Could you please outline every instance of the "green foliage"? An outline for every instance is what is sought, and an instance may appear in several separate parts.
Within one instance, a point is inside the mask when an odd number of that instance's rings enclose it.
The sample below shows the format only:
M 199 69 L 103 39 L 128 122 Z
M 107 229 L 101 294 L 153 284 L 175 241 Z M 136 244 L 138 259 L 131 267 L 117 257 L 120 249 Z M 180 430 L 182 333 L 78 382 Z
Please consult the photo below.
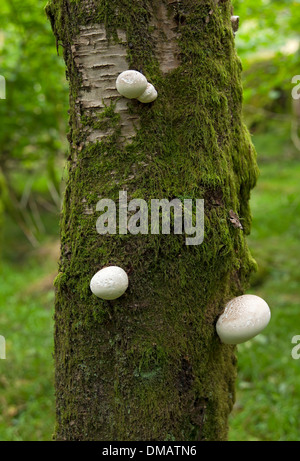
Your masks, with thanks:
M 245 89 L 244 96 L 246 104 L 250 104 L 261 107 L 276 100 L 280 100 L 283 91 L 290 91 L 291 83 L 291 78 L 299 73 L 300 52 L 299 47 L 300 34 L 298 25 L 300 21 L 300 0 L 295 0 L 233 0 L 235 14 L 240 15 L 240 28 L 236 35 L 236 42 L 239 55 L 242 60 L 245 73 L 244 83 Z M 264 100 L 255 104 L 258 99 Z
M 0 115 L 1 119 L 0 134 L 0 198 L 7 212 L 12 215 L 28 236 L 36 228 L 43 231 L 43 226 L 39 219 L 41 207 L 57 208 L 66 147 L 67 91 L 62 60 L 57 58 L 54 39 L 44 11 L 45 0 L 1 0 L 0 52 L 0 74 L 6 78 L 6 100 L 0 100 Z M 30 216 L 25 212 L 30 209 Z
M 233 0 L 234 9 L 234 13 L 240 16 L 240 27 L 238 33 L 238 41 L 239 53 L 242 58 L 251 56 L 254 53 L 262 54 L 268 52 L 277 52 L 291 40 L 299 38 L 299 33 L 298 26 L 300 18 L 300 0 L 295 0 Z

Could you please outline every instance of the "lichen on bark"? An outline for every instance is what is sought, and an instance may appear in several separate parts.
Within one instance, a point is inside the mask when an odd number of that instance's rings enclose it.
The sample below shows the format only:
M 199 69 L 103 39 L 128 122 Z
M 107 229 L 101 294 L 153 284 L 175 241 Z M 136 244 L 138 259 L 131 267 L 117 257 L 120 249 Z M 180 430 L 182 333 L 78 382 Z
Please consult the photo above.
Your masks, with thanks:
M 225 440 L 227 435 L 228 417 L 234 401 L 236 368 L 235 347 L 221 344 L 215 330 L 215 323 L 229 298 L 243 293 L 255 264 L 248 250 L 245 235 L 250 232 L 251 218 L 249 207 L 250 191 L 256 182 L 257 168 L 254 149 L 242 119 L 241 63 L 236 54 L 231 22 L 232 6 L 228 0 L 185 0 L 181 1 L 145 0 L 52 0 L 46 8 L 60 49 L 62 45 L 70 88 L 70 154 L 68 162 L 68 179 L 61 219 L 61 248 L 60 273 L 56 280 L 55 347 L 57 419 L 55 439 L 62 440 Z M 205 199 L 205 238 L 202 246 L 186 247 L 184 235 L 130 235 L 100 236 L 96 230 L 96 204 L 100 198 L 118 199 L 120 190 L 127 190 L 128 199 L 175 198 Z M 158 90 L 159 96 L 155 103 L 148 105 L 122 100 L 122 112 L 110 80 L 101 79 L 101 93 L 91 88 L 100 79 L 90 49 L 94 44 L 100 67 L 112 49 L 126 51 L 120 62 L 130 68 L 142 71 Z M 89 288 L 89 280 L 101 267 L 112 264 L 122 266 L 129 274 L 130 285 L 124 296 L 114 302 L 102 301 L 93 296 Z M 124 117 L 137 122 L 128 140 L 122 129 Z M 91 37 L 84 43 L 90 30 L 101 33 L 103 49 L 98 48 Z M 231 209 L 239 216 L 243 230 L 233 226 L 229 218 Z M 85 58 L 78 57 L 84 48 Z M 164 46 L 163 38 L 171 42 Z

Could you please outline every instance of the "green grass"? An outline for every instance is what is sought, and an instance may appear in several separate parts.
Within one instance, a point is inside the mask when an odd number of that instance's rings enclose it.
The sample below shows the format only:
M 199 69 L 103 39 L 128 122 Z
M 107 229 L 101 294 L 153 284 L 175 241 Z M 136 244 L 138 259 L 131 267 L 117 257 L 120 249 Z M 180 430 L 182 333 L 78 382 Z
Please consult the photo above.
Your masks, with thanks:
M 291 356 L 292 345 L 291 340 L 294 335 L 300 335 L 300 318 L 299 314 L 300 298 L 300 197 L 299 193 L 300 175 L 300 153 L 295 152 L 287 142 L 279 139 L 277 144 L 273 141 L 278 132 L 258 135 L 253 139 L 260 153 L 259 160 L 261 175 L 258 185 L 252 195 L 253 229 L 249 242 L 260 269 L 253 279 L 251 292 L 263 297 L 270 305 L 272 312 L 272 320 L 264 332 L 252 340 L 238 347 L 239 367 L 237 389 L 237 401 L 230 420 L 230 440 L 242 440 L 285 441 L 300 440 L 300 361 L 293 360 Z M 7 338 L 7 360 L 0 360 L 0 440 L 51 440 L 54 425 L 53 352 L 53 296 L 52 281 L 56 272 L 57 246 L 48 241 L 38 250 L 21 249 L 15 242 L 23 242 L 18 230 L 10 226 L 5 241 L 5 250 L 0 279 L 0 334 Z
M 6 360 L 0 360 L 0 441 L 24 441 L 51 440 L 54 424 L 53 362 L 52 358 L 53 344 L 53 301 L 54 295 L 51 287 L 56 265 L 49 249 L 48 253 L 44 246 L 43 250 L 32 251 L 23 259 L 19 253 L 19 261 L 12 263 L 5 261 L 1 264 L 0 291 L 1 306 L 0 315 L 0 334 L 6 338 Z

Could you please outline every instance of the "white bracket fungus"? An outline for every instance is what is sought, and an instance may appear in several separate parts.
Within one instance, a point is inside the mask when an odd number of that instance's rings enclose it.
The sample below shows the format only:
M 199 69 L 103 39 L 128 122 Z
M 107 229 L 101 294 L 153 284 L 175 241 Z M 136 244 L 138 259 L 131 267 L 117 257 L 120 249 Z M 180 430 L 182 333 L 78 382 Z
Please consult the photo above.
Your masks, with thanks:
M 247 341 L 259 334 L 269 323 L 271 316 L 270 310 L 268 304 L 260 297 L 253 295 L 244 295 L 233 299 L 226 305 L 224 313 L 219 318 L 216 325 L 217 332 L 222 342 L 226 344 L 239 344 Z
M 128 70 L 121 73 L 118 77 L 116 81 L 116 87 L 119 93 L 123 96 L 129 99 L 132 99 L 140 97 L 143 94 L 147 87 L 147 80 L 145 76 L 139 72 L 134 70 Z
M 90 284 L 90 288 L 94 295 L 100 298 L 107 300 L 113 300 L 118 298 L 123 295 L 128 287 L 129 283 L 127 273 L 121 268 L 117 266 L 110 266 L 102 269 L 95 274 L 91 280 Z
M 139 72 L 134 70 L 128 70 L 121 73 L 118 77 L 116 81 L 116 87 L 118 92 L 123 96 L 129 99 L 137 99 L 143 103 L 149 103 L 154 101 L 157 97 L 157 92 L 152 84 L 148 83 L 148 82 L 145 76 Z
M 156 100 L 158 95 L 158 94 L 155 88 L 152 84 L 148 83 L 147 86 L 146 90 L 144 92 L 138 99 L 140 102 L 145 103 L 150 103 Z

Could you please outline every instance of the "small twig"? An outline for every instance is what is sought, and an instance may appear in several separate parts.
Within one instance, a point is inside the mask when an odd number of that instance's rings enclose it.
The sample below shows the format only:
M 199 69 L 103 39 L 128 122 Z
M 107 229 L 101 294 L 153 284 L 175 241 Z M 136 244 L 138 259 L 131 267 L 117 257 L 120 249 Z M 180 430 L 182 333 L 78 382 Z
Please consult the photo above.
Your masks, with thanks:
M 45 232 L 45 228 L 40 215 L 37 205 L 36 201 L 31 197 L 30 196 L 29 202 L 29 206 L 31 210 L 36 226 L 38 230 L 41 234 Z
M 28 181 L 25 187 L 19 204 L 22 209 L 25 209 L 27 206 L 30 196 L 32 188 L 33 181 L 31 180 L 29 181 Z
M 61 206 L 61 198 L 55 186 L 52 181 L 48 181 L 47 184 L 48 188 L 54 203 L 59 207 Z
M 37 202 L 46 210 L 52 213 L 57 213 L 57 206 L 54 205 L 43 198 L 41 197 L 37 197 Z

